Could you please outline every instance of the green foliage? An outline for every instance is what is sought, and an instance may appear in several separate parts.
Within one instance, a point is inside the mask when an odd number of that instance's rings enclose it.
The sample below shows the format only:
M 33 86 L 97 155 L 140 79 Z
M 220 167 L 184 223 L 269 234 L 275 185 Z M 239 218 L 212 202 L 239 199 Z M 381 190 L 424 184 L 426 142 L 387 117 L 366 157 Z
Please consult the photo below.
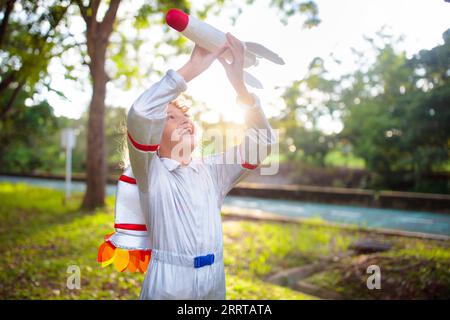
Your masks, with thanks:
M 298 137 L 302 138 L 294 141 L 296 148 L 294 152 L 288 153 L 288 157 L 292 158 L 295 160 L 299 160 L 305 163 L 320 166 L 325 166 L 325 159 L 327 155 L 334 146 L 334 140 L 335 140 L 333 136 L 325 135 L 321 131 L 317 130 L 305 130 L 304 128 L 300 128 L 292 132 L 289 127 L 288 131 L 289 136 Z
M 8 7 L 6 1 L 1 4 L 0 9 L 2 13 L 2 24 L 7 26 L 1 35 L 0 52 L 1 56 L 0 63 L 0 92 L 3 98 L 0 107 L 0 120 L 6 118 L 15 105 L 17 92 L 24 91 L 31 97 L 38 87 L 41 90 L 49 86 L 48 67 L 50 62 L 53 58 L 61 55 L 65 51 L 66 45 L 62 43 L 65 36 L 58 28 L 65 22 L 65 17 L 69 2 L 57 0 L 40 2 L 24 0 L 14 2 L 8 21 L 5 16 Z
M 287 153 L 289 158 L 320 166 L 330 165 L 331 153 L 350 155 L 372 173 L 373 177 L 370 187 L 441 193 L 448 193 L 450 186 L 447 181 L 437 182 L 433 179 L 433 174 L 437 168 L 444 168 L 449 164 L 450 112 L 448 106 L 450 102 L 449 78 L 450 60 L 450 30 L 443 33 L 444 43 L 430 50 L 423 50 L 409 60 L 404 52 L 397 52 L 395 46 L 399 40 L 380 31 L 374 38 L 365 38 L 372 46 L 375 61 L 370 61 L 368 57 L 353 49 L 358 67 L 355 71 L 333 78 L 328 71 L 324 59 L 316 58 L 311 62 L 308 72 L 304 78 L 293 83 L 283 94 L 287 107 L 277 121 L 277 125 L 284 128 L 281 150 Z M 333 119 L 340 119 L 343 123 L 344 129 L 338 134 L 325 134 L 318 129 L 318 122 L 323 116 Z
M 83 114 L 81 118 L 76 120 L 63 117 L 54 117 L 52 108 L 45 102 L 40 105 L 29 107 L 15 107 L 13 114 L 15 119 L 8 119 L 0 124 L 0 164 L 2 172 L 17 173 L 41 172 L 50 173 L 63 173 L 65 169 L 65 151 L 61 146 L 61 129 L 66 128 L 76 129 L 77 137 L 76 145 L 73 151 L 73 172 L 78 173 L 83 173 L 86 166 L 86 133 L 87 113 Z M 120 174 L 124 153 L 126 108 L 107 108 L 105 118 L 105 131 L 107 162 L 110 174 Z
M 324 160 L 326 166 L 337 167 L 342 167 L 362 169 L 365 168 L 365 164 L 364 160 L 360 158 L 355 156 L 350 152 L 342 152 L 342 150 L 332 150 L 327 153 Z
M 58 129 L 58 123 L 51 107 L 45 102 L 29 107 L 25 107 L 25 100 L 28 99 L 25 92 L 21 92 L 17 100 L 18 104 L 11 112 L 12 118 L 8 118 L 0 122 L 0 165 L 2 172 L 31 172 L 38 168 L 44 169 L 53 166 L 58 154 L 59 143 L 56 145 L 48 145 L 50 138 Z M 0 103 L 5 101 L 4 96 L 0 96 Z
M 444 164 L 449 160 L 448 143 L 450 136 L 448 124 L 450 120 L 450 112 L 447 106 L 450 102 L 449 77 L 445 75 L 450 67 L 450 58 L 442 58 L 450 49 L 450 39 L 447 31 L 444 35 L 444 44 L 429 50 L 422 51 L 412 59 L 408 60 L 403 53 L 396 53 L 391 44 L 379 49 L 375 64 L 368 69 L 366 81 L 363 77 L 355 78 L 355 88 L 364 88 L 355 92 L 353 88 L 347 91 L 349 96 L 356 96 L 356 92 L 360 98 L 344 102 L 349 109 L 344 121 L 344 129 L 341 137 L 348 139 L 354 147 L 355 153 L 364 158 L 368 168 L 380 176 L 382 184 L 393 187 L 402 180 L 414 180 L 414 190 L 421 191 L 448 192 L 448 185 L 434 185 L 426 176 L 431 174 L 434 166 Z
M 323 59 L 317 58 L 310 63 L 308 73 L 303 79 L 296 81 L 286 89 L 282 96 L 286 104 L 286 108 L 276 122 L 276 127 L 283 128 L 283 137 L 280 141 L 280 151 L 287 154 L 288 159 L 292 161 L 301 161 L 308 164 L 319 166 L 324 166 L 327 154 L 336 148 L 337 141 L 334 134 L 324 134 L 319 127 L 318 120 L 323 116 L 327 116 L 334 117 L 334 111 L 339 110 L 338 95 L 334 94 L 333 90 L 337 82 L 326 78 L 326 72 Z M 326 101 L 326 105 L 322 100 L 318 101 L 318 94 Z
M 66 45 L 63 41 L 65 35 L 62 31 L 69 2 L 57 0 L 41 2 L 21 0 L 7 2 L 14 5 L 9 8 L 6 1 L 1 4 L 0 9 L 2 13 L 2 24 L 7 28 L 2 30 L 0 46 L 0 118 L 0 165 L 3 172 L 31 172 L 38 168 L 42 170 L 47 170 L 55 166 L 59 157 L 59 142 L 55 145 L 49 145 L 50 137 L 59 129 L 58 122 L 49 104 L 35 93 L 48 93 L 50 81 L 48 73 L 48 67 L 52 59 L 61 55 L 66 49 Z M 9 15 L 4 14 L 11 9 Z

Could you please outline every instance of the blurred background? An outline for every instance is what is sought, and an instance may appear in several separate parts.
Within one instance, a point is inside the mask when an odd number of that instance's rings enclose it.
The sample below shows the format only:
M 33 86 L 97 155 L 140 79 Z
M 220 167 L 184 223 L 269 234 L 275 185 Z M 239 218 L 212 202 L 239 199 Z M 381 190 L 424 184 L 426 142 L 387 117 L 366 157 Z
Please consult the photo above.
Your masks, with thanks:
M 275 175 L 260 175 L 258 170 L 237 186 L 226 198 L 223 213 L 228 299 L 450 299 L 450 23 L 450 2 L 442 0 L 376 1 L 232 0 L 209 1 L 53 0 L 43 1 L 1 0 L 0 16 L 0 299 L 136 299 L 144 276 L 140 274 L 122 274 L 110 267 L 103 269 L 96 262 L 97 249 L 106 233 L 113 231 L 115 182 L 122 171 L 124 127 L 127 112 L 136 97 L 170 69 L 178 70 L 187 60 L 194 44 L 164 24 L 165 13 L 171 8 L 181 9 L 244 41 L 259 42 L 279 54 L 287 64 L 279 66 L 263 60 L 249 71 L 264 83 L 264 90 L 249 88 L 263 100 L 263 109 L 279 135 L 279 153 L 266 160 L 279 168 Z M 211 128 L 222 133 L 243 130 L 243 111 L 235 105 L 235 94 L 219 61 L 189 84 L 186 93 L 195 120 L 204 132 Z M 70 264 L 81 268 L 81 289 L 71 290 L 65 284 Z M 70 197 L 65 191 L 67 148 L 71 151 L 72 184 Z M 371 265 L 380 267 L 381 288 L 370 288 Z M 64 128 L 74 133 L 73 149 L 62 143 Z M 208 141 L 201 141 L 200 153 L 217 152 Z

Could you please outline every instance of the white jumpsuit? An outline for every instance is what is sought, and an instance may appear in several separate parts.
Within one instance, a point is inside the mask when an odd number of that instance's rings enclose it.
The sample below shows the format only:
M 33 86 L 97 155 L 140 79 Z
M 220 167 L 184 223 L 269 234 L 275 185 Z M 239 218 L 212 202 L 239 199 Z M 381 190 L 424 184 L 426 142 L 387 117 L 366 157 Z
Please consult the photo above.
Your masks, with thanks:
M 245 136 L 241 145 L 232 147 L 223 153 L 192 161 L 188 166 L 182 166 L 177 161 L 167 158 L 160 158 L 157 153 L 165 121 L 168 103 L 188 88 L 185 80 L 176 71 L 169 69 L 161 80 L 155 83 L 136 100 L 129 112 L 127 121 L 128 141 L 131 168 L 126 171 L 136 178 L 139 202 L 147 231 L 144 238 L 129 242 L 134 245 L 126 245 L 127 239 L 133 236 L 132 231 L 121 240 L 120 232 L 115 234 L 115 245 L 127 249 L 151 249 L 151 257 L 146 276 L 141 290 L 140 299 L 222 299 L 226 298 L 221 215 L 221 206 L 224 198 L 230 189 L 251 170 L 255 169 L 262 159 L 253 157 L 245 148 L 239 149 L 245 144 L 269 147 L 277 141 L 273 132 L 261 108 L 260 100 L 254 93 L 255 104 L 247 108 L 246 121 L 249 133 Z M 224 155 L 235 155 L 234 162 L 224 161 Z

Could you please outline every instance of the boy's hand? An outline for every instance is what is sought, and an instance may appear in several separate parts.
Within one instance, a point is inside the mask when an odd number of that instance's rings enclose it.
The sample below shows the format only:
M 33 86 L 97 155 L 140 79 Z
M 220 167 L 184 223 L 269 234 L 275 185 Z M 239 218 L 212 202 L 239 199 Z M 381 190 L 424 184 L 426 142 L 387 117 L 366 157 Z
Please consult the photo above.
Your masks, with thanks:
M 226 44 L 214 52 L 210 52 L 206 49 L 202 48 L 196 44 L 191 54 L 190 60 L 180 69 L 177 72 L 182 75 L 186 82 L 191 80 L 209 68 L 213 61 L 222 54 L 228 49 L 228 45 Z
M 245 52 L 243 43 L 229 33 L 227 33 L 227 44 L 230 49 L 231 53 L 233 57 L 233 61 L 229 64 L 223 57 L 217 57 L 224 67 L 228 78 L 235 90 L 241 100 L 251 105 L 253 102 L 253 98 L 248 91 L 245 85 L 244 80 L 243 72 L 244 66 L 244 57 Z

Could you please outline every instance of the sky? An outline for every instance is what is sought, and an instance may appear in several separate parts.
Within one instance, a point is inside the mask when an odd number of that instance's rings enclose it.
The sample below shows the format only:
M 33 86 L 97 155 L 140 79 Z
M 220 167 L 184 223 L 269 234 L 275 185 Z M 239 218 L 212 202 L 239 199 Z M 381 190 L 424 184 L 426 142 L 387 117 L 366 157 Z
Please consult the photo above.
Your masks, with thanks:
M 307 29 L 302 28 L 304 17 L 298 15 L 290 18 L 287 25 L 282 24 L 275 9 L 269 7 L 269 0 L 257 0 L 253 5 L 245 7 L 234 26 L 230 24 L 229 15 L 234 12 L 232 8 L 224 8 L 219 16 L 212 15 L 204 21 L 225 32 L 230 32 L 242 41 L 251 41 L 260 43 L 279 54 L 285 60 L 285 65 L 277 65 L 263 59 L 258 65 L 246 69 L 263 83 L 265 89 L 256 89 L 249 87 L 249 91 L 256 93 L 261 99 L 265 113 L 269 116 L 275 116 L 284 105 L 281 96 L 283 90 L 275 87 L 288 87 L 293 81 L 301 79 L 305 75 L 308 65 L 314 57 L 329 57 L 331 53 L 343 62 L 338 69 L 330 70 L 336 74 L 353 70 L 352 58 L 349 52 L 352 47 L 362 50 L 369 50 L 362 36 L 372 36 L 384 26 L 395 36 L 403 35 L 405 39 L 397 48 L 405 51 L 410 56 L 422 49 L 429 49 L 443 42 L 442 33 L 450 27 L 450 3 L 440 0 L 317 0 L 321 22 L 318 27 Z M 217 60 L 206 72 L 188 83 L 187 93 L 195 100 L 203 102 L 217 112 L 205 116 L 207 121 L 216 121 L 221 113 L 225 118 L 242 124 L 243 112 L 235 104 L 236 94 L 227 79 L 222 66 Z M 90 88 L 64 79 L 64 69 L 54 63 L 50 68 L 53 80 L 51 85 L 66 94 L 68 101 L 52 93 L 48 94 L 47 99 L 53 107 L 57 116 L 62 115 L 72 118 L 78 118 L 86 110 L 90 100 Z M 149 76 L 148 82 L 144 79 L 142 87 L 135 87 L 127 91 L 109 82 L 106 102 L 108 106 L 116 106 L 131 107 L 133 100 L 155 80 Z M 189 55 L 181 55 L 160 66 L 161 70 L 178 69 L 188 60 Z M 321 122 L 322 129 L 328 133 L 337 132 L 342 128 L 341 123 L 324 118 Z M 82 32 L 81 24 L 77 28 Z

